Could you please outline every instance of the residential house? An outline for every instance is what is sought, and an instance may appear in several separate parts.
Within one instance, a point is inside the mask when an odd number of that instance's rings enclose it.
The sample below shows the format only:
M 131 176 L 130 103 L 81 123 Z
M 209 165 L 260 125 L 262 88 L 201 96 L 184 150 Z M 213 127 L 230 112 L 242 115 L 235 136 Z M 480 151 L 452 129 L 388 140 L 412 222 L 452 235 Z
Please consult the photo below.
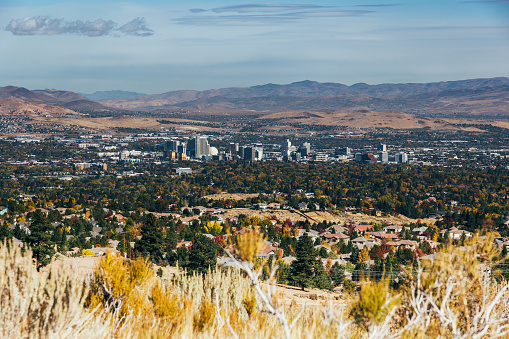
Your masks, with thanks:
M 307 204 L 308 203 L 302 202 L 300 203 L 298 203 L 298 209 L 301 211 L 306 211 L 308 209 Z
M 351 240 L 352 244 L 356 246 L 361 250 L 365 247 L 367 247 L 370 249 L 375 245 L 380 245 L 380 243 L 374 239 L 371 239 L 373 238 L 368 239 L 364 237 L 358 237 L 358 238 Z
M 400 246 L 401 247 L 407 248 L 413 251 L 418 247 L 418 243 L 416 241 L 408 240 L 398 240 L 400 241 L 395 241 L 387 242 L 387 245 L 395 247 L 397 250 Z
M 350 237 L 342 233 L 336 233 L 332 234 L 322 234 L 321 236 L 322 240 L 332 245 L 338 243 L 341 239 L 346 243 L 348 243 L 350 241 Z
M 335 225 L 333 225 L 326 229 L 329 233 L 334 234 L 341 233 L 346 234 L 348 233 L 348 229 L 345 227 L 341 226 L 337 224 Z
M 392 225 L 384 227 L 384 231 L 388 233 L 400 233 L 403 228 L 402 226 L 398 225 Z
M 373 229 L 373 225 L 359 225 L 355 227 L 354 230 L 355 231 L 358 233 L 364 233 Z
M 281 205 L 279 203 L 273 202 L 274 203 L 269 203 L 267 206 L 268 209 L 273 209 L 273 210 L 277 209 L 281 209 Z

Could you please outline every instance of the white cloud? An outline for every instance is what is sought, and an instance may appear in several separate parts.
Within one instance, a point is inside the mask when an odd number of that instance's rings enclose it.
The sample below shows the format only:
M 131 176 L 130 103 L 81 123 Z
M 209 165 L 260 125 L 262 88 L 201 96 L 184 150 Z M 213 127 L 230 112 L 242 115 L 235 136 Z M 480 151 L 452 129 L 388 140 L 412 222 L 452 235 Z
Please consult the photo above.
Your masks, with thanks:
M 83 21 L 79 20 L 66 22 L 62 19 L 55 19 L 45 16 L 39 16 L 35 17 L 29 17 L 22 19 L 15 19 L 10 21 L 5 30 L 10 32 L 14 35 L 49 35 L 74 34 L 92 37 L 96 37 L 105 35 L 109 35 L 114 32 L 120 32 L 128 35 L 141 36 L 148 36 L 153 34 L 153 31 L 147 27 L 144 18 L 137 18 L 129 22 L 117 29 L 118 24 L 111 20 L 97 19 L 93 21 Z
M 149 36 L 154 34 L 153 31 L 146 26 L 146 22 L 144 18 L 136 18 L 122 26 L 118 29 L 120 31 L 124 33 L 129 35 L 140 36 Z

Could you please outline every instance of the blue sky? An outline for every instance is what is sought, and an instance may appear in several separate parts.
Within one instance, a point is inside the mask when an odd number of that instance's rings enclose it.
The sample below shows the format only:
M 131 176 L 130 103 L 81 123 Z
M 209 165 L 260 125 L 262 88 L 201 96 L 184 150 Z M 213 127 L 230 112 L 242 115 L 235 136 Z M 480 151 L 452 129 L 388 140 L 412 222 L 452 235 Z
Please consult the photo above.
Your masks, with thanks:
M 180 89 L 204 89 L 277 83 L 281 84 L 304 80 L 350 84 L 365 82 L 370 84 L 402 82 L 425 82 L 499 76 L 509 76 L 509 0 L 479 1 L 422 0 L 402 1 L 291 1 L 287 2 L 215 1 L 126 1 L 90 0 L 86 1 L 28 0 L 1 0 L 0 5 L 0 86 L 12 85 L 35 89 L 53 88 L 89 93 L 98 90 L 126 90 L 147 93 L 159 93 Z

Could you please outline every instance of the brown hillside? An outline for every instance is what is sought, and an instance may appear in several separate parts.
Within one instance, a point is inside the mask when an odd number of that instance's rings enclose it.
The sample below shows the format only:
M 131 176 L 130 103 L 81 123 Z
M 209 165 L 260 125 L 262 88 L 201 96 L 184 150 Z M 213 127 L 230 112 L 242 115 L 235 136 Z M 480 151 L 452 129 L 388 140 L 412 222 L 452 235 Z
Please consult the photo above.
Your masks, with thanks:
M 58 106 L 54 106 L 45 104 L 36 104 L 17 98 L 11 97 L 1 100 L 0 101 L 0 115 L 19 115 L 40 116 L 44 116 L 49 115 L 53 116 L 78 115 L 83 115 L 81 114 L 69 109 Z
M 420 117 L 416 117 L 408 114 L 396 111 L 380 111 L 358 110 L 324 111 L 315 111 L 296 110 L 273 113 L 261 117 L 257 120 L 274 120 L 281 124 L 287 123 L 309 125 L 340 126 L 344 126 L 354 128 L 383 128 L 406 129 L 429 128 L 435 130 L 460 129 L 456 124 L 461 123 L 472 124 L 472 121 L 463 120 L 441 119 L 436 119 Z M 478 130 L 473 127 L 468 130 Z

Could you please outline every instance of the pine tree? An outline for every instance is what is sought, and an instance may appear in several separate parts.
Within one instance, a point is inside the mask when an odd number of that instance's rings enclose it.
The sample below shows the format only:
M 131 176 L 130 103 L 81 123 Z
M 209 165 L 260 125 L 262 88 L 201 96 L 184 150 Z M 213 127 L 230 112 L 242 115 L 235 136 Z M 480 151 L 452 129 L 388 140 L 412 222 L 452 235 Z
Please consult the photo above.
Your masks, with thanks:
M 299 286 L 304 290 L 304 288 L 310 285 L 314 276 L 314 264 L 316 257 L 315 252 L 311 238 L 305 233 L 301 237 L 297 243 L 296 250 L 296 260 L 291 263 L 291 272 L 292 276 L 291 279 Z
M 217 259 L 217 251 L 218 253 L 217 245 L 210 239 L 203 235 L 199 235 L 193 239 L 193 244 L 191 249 L 189 252 L 189 263 L 187 266 L 189 273 L 195 272 L 200 273 L 206 273 L 210 266 L 212 268 L 216 265 Z
M 6 223 L 5 222 L 1 225 L 0 226 L 0 243 L 4 241 L 4 240 L 8 241 L 12 239 L 13 235 L 13 234 L 12 230 L 8 227 Z
M 136 242 L 134 250 L 139 254 L 141 254 L 143 257 L 150 256 L 152 260 L 158 262 L 162 260 L 164 244 L 163 234 L 161 230 L 157 227 L 156 222 L 156 217 L 152 214 L 148 214 L 145 218 L 143 225 L 140 231 L 142 238 Z
M 322 261 L 319 259 L 314 261 L 314 266 L 313 268 L 314 272 L 314 276 L 313 280 L 314 286 L 320 289 L 328 289 L 330 286 L 330 279 L 328 275 L 326 274 Z
M 337 262 L 335 262 L 332 267 L 330 271 L 330 277 L 332 281 L 332 285 L 334 286 L 338 286 L 342 284 L 345 278 L 345 268 L 342 266 Z
M 55 253 L 54 243 L 51 241 L 52 235 L 51 233 L 52 227 L 49 221 L 44 216 L 40 210 L 36 210 L 32 217 L 33 221 L 30 227 L 30 234 L 26 238 L 26 242 L 31 248 L 33 256 L 36 260 L 38 270 L 52 261 L 51 259 Z

